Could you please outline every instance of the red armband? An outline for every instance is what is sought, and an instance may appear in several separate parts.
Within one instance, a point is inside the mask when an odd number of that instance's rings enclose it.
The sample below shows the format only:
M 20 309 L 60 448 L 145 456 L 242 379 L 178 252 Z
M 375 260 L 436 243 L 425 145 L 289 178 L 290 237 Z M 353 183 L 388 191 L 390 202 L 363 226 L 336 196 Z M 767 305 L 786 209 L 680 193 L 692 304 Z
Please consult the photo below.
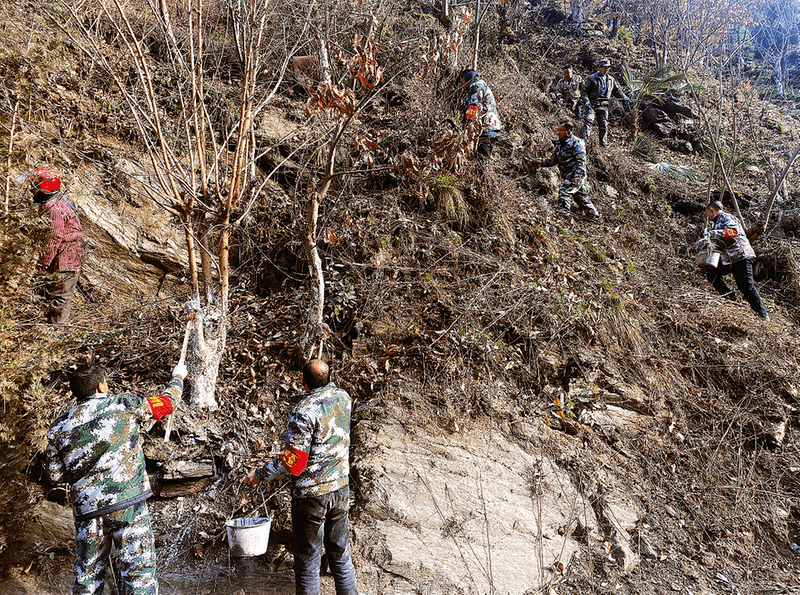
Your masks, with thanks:
M 735 237 L 739 234 L 738 233 L 735 229 L 730 228 L 726 228 L 725 230 L 724 228 L 724 238 L 727 239 Z
M 308 453 L 291 447 L 287 444 L 280 456 L 280 460 L 282 464 L 292 475 L 297 476 L 306 468 L 309 454 Z
M 474 120 L 478 113 L 478 106 L 474 105 L 470 105 L 466 110 L 465 117 L 469 120 Z
M 148 397 L 146 400 L 150 408 L 154 419 L 159 420 L 166 415 L 170 415 L 173 411 L 173 407 L 170 398 L 166 395 L 159 395 L 161 396 Z

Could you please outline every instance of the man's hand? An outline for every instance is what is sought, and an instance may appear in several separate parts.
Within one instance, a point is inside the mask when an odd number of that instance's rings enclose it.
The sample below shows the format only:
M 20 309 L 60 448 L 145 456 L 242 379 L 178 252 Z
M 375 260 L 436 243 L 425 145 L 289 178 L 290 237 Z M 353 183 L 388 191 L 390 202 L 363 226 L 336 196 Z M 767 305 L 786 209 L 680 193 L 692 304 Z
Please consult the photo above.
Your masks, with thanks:
M 182 382 L 188 374 L 187 366 L 183 362 L 179 362 L 173 370 L 172 375 L 174 377 L 178 377 Z
M 246 475 L 244 479 L 244 483 L 251 485 L 257 485 L 261 483 L 261 480 L 256 477 L 255 472 L 255 468 Z

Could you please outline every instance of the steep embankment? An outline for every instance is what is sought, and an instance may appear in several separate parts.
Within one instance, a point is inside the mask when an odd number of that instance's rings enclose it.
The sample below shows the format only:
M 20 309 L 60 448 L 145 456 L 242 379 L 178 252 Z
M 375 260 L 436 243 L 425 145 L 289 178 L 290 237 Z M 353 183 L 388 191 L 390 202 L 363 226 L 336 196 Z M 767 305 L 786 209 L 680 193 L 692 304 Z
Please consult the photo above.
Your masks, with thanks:
M 354 398 L 353 454 L 353 547 L 364 592 L 525 593 L 546 585 L 560 593 L 785 592 L 797 584 L 798 527 L 800 523 L 797 394 L 800 378 L 796 321 L 797 270 L 792 239 L 767 235 L 755 248 L 762 256 L 759 286 L 771 312 L 771 321 L 758 321 L 746 306 L 717 299 L 688 257 L 706 194 L 705 184 L 647 167 L 617 117 L 608 151 L 589 144 L 593 197 L 604 218 L 599 225 L 555 214 L 555 173 L 528 169 L 530 156 L 544 154 L 560 114 L 541 90 L 566 61 L 590 63 L 606 45 L 605 40 L 581 49 L 545 36 L 532 49 L 545 56 L 536 72 L 520 74 L 521 59 L 512 50 L 498 55 L 485 75 L 497 91 L 509 130 L 486 177 L 470 169 L 428 181 L 429 195 L 396 171 L 343 179 L 323 208 L 330 339 L 325 347 L 338 381 Z M 138 170 L 131 143 L 92 133 L 60 136 L 33 122 L 14 166 L 47 160 L 63 168 L 92 240 L 84 293 L 76 303 L 76 327 L 54 337 L 34 324 L 39 310 L 27 281 L 36 247 L 18 231 L 36 227 L 20 196 L 4 247 L 4 274 L 17 283 L 4 304 L 4 369 L 30 364 L 28 374 L 9 377 L 5 391 L 4 491 L 13 494 L 0 545 L 12 577 L 5 585 L 15 593 L 54 592 L 70 579 L 69 513 L 45 502 L 64 498 L 41 478 L 42 436 L 49 419 L 69 404 L 62 378 L 74 362 L 96 356 L 111 369 L 115 386 L 154 391 L 174 362 L 183 332 L 176 318 L 187 292 L 179 276 L 180 256 L 164 257 L 179 236 L 124 180 Z M 156 425 L 145 440 L 157 495 L 151 504 L 167 593 L 290 591 L 288 493 L 283 485 L 254 490 L 240 485 L 245 470 L 279 449 L 291 394 L 299 390 L 296 355 L 307 291 L 300 236 L 303 194 L 273 186 L 238 233 L 231 333 L 219 384 L 220 413 L 212 417 L 185 409 L 168 444 Z M 392 86 L 392 100 L 426 127 L 403 124 L 386 101 L 362 117 L 359 125 L 381 131 L 387 155 L 431 143 L 447 129 L 435 84 L 410 78 Z M 265 558 L 230 562 L 224 542 L 224 520 L 265 510 L 274 516 L 272 546 Z M 286 96 L 258 124 L 265 147 L 296 127 L 303 101 Z M 789 143 L 792 117 L 765 103 L 754 128 L 776 145 Z M 82 80 L 70 48 L 59 47 L 58 61 L 42 65 L 25 54 L 17 57 L 18 73 L 32 65 L 56 70 L 65 89 Z M 660 140 L 648 139 L 649 161 L 671 161 L 703 176 L 705 159 L 671 152 Z M 98 106 L 82 101 L 58 103 L 58 118 L 91 117 Z M 644 70 L 649 64 L 628 47 L 609 49 Z M 783 118 L 786 129 L 760 127 Z M 45 86 L 31 75 L 28 91 Z M 41 105 L 57 110 L 40 91 Z M 751 198 L 749 215 L 761 207 Z M 753 184 L 751 197 L 765 194 Z

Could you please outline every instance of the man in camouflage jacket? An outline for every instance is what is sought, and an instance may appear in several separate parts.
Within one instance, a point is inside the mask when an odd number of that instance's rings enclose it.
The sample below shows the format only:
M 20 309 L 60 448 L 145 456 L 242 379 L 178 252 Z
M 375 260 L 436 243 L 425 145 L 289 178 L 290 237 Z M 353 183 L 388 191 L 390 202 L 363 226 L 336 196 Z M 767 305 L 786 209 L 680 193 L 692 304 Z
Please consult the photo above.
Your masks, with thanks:
M 502 129 L 502 125 L 494 96 L 488 85 L 475 70 L 467 69 L 460 74 L 458 80 L 459 89 L 465 89 L 465 101 L 463 107 L 465 122 L 478 121 L 482 127 L 481 135 L 478 143 L 477 152 L 478 160 L 489 160 L 494 145 Z
M 598 64 L 598 71 L 587 77 L 582 86 L 581 95 L 585 116 L 584 125 L 581 136 L 588 141 L 591 131 L 591 127 L 596 118 L 598 127 L 598 140 L 600 146 L 607 146 L 607 124 L 611 99 L 616 96 L 627 104 L 631 101 L 622 91 L 616 79 L 608 73 L 611 63 L 609 59 L 601 59 Z
M 165 391 L 159 396 L 144 398 L 125 393 L 110 395 L 104 371 L 99 365 L 82 365 L 70 379 L 70 388 L 79 403 L 52 425 L 48 433 L 48 475 L 53 483 L 68 482 L 74 511 L 76 531 L 75 580 L 72 595 L 88 595 L 102 592 L 112 543 L 116 546 L 122 583 L 119 592 L 128 595 L 158 595 L 154 541 L 146 499 L 152 495 L 140 441 L 140 422 L 152 418 L 157 420 L 172 412 L 172 399 L 180 397 L 187 371 L 184 363 L 179 363 Z
M 543 159 L 534 159 L 534 165 L 540 167 L 549 167 L 557 165 L 563 179 L 559 192 L 559 208 L 568 212 L 571 208 L 571 198 L 575 199 L 579 206 L 585 210 L 589 219 L 593 221 L 599 220 L 600 216 L 596 208 L 588 197 L 587 190 L 586 150 L 583 141 L 573 134 L 574 124 L 569 120 L 563 120 L 557 127 L 558 140 L 553 142 L 553 151 L 551 157 Z
M 571 67 L 568 66 L 563 69 L 563 79 L 556 84 L 555 91 L 557 100 L 565 105 L 569 111 L 579 119 L 581 118 L 581 106 L 580 102 L 583 79 L 580 75 L 574 74 Z
M 738 219 L 733 215 L 723 211 L 723 204 L 719 201 L 713 201 L 706 208 L 705 217 L 712 222 L 712 228 L 706 235 L 720 252 L 720 262 L 717 267 L 707 272 L 707 278 L 718 293 L 729 300 L 736 301 L 736 297 L 723 278 L 731 272 L 738 288 L 745 298 L 756 315 L 764 319 L 768 318 L 768 313 L 761 300 L 753 279 L 753 264 L 756 256 Z
M 305 392 L 300 393 L 290 415 L 283 453 L 247 475 L 244 482 L 254 485 L 283 477 L 292 477 L 292 517 L 295 563 L 294 561 L 296 595 L 318 595 L 322 544 L 324 545 L 337 595 L 357 595 L 354 570 L 348 541 L 349 461 L 351 400 L 347 392 L 330 382 L 328 365 L 320 360 L 312 360 L 303 368 L 303 385 Z

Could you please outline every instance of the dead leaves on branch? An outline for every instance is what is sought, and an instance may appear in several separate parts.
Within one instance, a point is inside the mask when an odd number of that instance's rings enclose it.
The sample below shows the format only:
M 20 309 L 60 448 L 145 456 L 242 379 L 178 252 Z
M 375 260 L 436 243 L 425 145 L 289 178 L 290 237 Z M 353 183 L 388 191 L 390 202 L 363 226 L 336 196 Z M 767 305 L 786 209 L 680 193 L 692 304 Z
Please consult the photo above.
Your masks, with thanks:
M 457 8 L 452 21 L 453 25 L 449 30 L 444 30 L 434 37 L 426 37 L 427 46 L 421 56 L 423 70 L 422 75 L 423 79 L 430 73 L 434 72 L 441 66 L 454 65 L 460 47 L 463 41 L 469 25 L 472 20 L 472 13 L 471 8 L 463 6 Z
M 332 84 L 319 84 L 316 89 L 312 88 L 309 89 L 310 97 L 306 106 L 306 116 L 310 118 L 318 111 L 326 111 L 331 110 L 338 114 L 339 118 L 352 116 L 355 112 L 356 105 L 355 94 L 351 89 L 338 89 Z
M 355 32 L 353 39 L 353 54 L 349 56 L 337 45 L 331 44 L 329 50 L 332 57 L 346 66 L 351 78 L 351 84 L 349 88 L 340 89 L 334 83 L 324 83 L 315 88 L 308 88 L 310 96 L 306 108 L 306 114 L 309 118 L 317 111 L 334 111 L 339 119 L 354 115 L 358 105 L 355 92 L 358 87 L 367 92 L 375 91 L 377 87 L 383 79 L 384 69 L 379 65 L 376 57 L 379 50 L 373 28 L 366 22 L 359 27 L 367 33 Z

